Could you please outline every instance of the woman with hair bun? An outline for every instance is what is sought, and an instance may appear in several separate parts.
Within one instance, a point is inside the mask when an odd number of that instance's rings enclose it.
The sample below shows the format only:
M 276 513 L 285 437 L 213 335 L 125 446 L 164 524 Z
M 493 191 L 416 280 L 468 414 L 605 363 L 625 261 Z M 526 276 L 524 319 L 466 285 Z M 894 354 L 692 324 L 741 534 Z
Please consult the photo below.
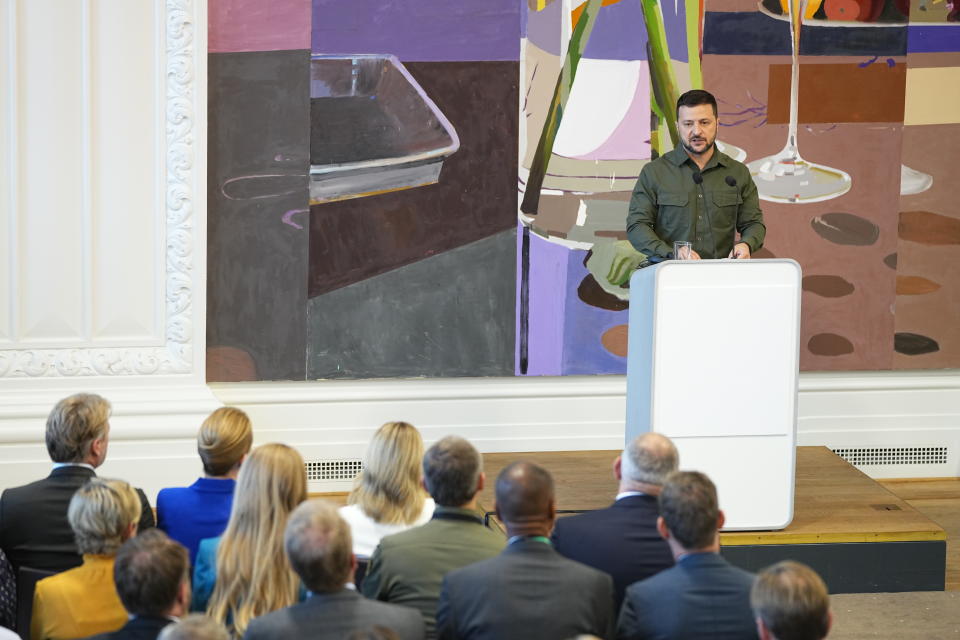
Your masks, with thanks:
M 364 460 L 364 468 L 355 479 L 353 489 L 348 498 L 348 505 L 341 508 L 340 514 L 351 526 L 354 553 L 361 559 L 369 558 L 383 537 L 428 522 L 432 516 L 435 505 L 422 486 L 422 462 L 424 446 L 420 432 L 407 422 L 389 422 L 380 427 L 369 444 Z
M 166 488 L 160 491 L 157 498 L 157 511 L 158 527 L 187 548 L 190 554 L 190 564 L 194 564 L 200 540 L 219 536 L 227 525 L 232 505 L 236 480 L 241 464 L 252 447 L 252 429 L 250 420 L 242 410 L 232 407 L 222 407 L 213 412 L 202 424 L 196 440 L 205 475 L 188 487 Z

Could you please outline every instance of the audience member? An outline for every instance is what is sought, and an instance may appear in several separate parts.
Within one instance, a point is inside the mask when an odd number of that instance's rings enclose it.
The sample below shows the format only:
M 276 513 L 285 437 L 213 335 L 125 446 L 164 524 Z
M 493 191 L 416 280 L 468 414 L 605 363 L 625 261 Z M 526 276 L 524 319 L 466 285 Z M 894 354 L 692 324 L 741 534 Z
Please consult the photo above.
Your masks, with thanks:
M 273 443 L 257 447 L 243 464 L 238 476 L 236 494 L 227 528 L 221 537 L 201 541 L 196 559 L 193 608 L 207 611 L 208 615 L 222 623 L 235 635 L 241 635 L 252 618 L 292 604 L 306 596 L 283 551 L 283 531 L 290 513 L 306 498 L 306 475 L 303 459 L 297 451 L 286 445 Z
M 707 476 L 698 472 L 676 472 L 668 477 L 659 497 L 660 515 L 657 522 L 658 530 L 667 541 L 677 562 L 675 566 L 628 587 L 620 613 L 617 637 L 621 639 L 719 639 L 742 640 L 758 637 L 750 607 L 749 597 L 754 575 L 730 565 L 719 554 L 719 530 L 724 524 L 724 513 L 719 510 L 716 488 Z
M 187 613 L 190 600 L 189 557 L 185 548 L 160 530 L 152 529 L 125 542 L 117 554 L 114 572 L 116 587 L 120 599 L 130 616 L 129 621 L 119 630 L 91 637 L 89 640 L 155 640 L 163 628 Z
M 545 469 L 529 462 L 515 462 L 501 471 L 496 482 L 496 512 L 510 536 L 507 548 L 498 556 L 448 573 L 444 579 L 437 612 L 437 637 L 490 640 L 523 636 L 527 640 L 553 640 L 591 633 L 609 639 L 613 630 L 613 584 L 609 575 L 563 557 L 553 549 L 548 538 L 556 517 L 553 480 Z
M 422 486 L 420 465 L 424 450 L 422 438 L 416 428 L 405 422 L 389 422 L 380 427 L 368 446 L 364 460 L 364 468 L 355 480 L 353 489 L 348 498 L 348 505 L 341 509 L 340 514 L 351 527 L 354 554 L 364 559 L 369 558 L 383 536 L 392 534 L 429 521 L 434 509 L 434 501 L 426 497 Z
M 15 628 L 16 622 L 16 613 L 17 587 L 16 574 L 11 563 L 10 563 L 2 549 L 0 549 L 0 628 L 5 627 L 9 629 Z
M 556 550 L 567 557 L 610 574 L 614 580 L 615 596 L 615 610 L 619 610 L 626 587 L 673 565 L 674 560 L 666 541 L 659 535 L 656 524 L 659 511 L 657 500 L 666 477 L 678 468 L 678 452 L 670 439 L 658 433 L 646 433 L 632 440 L 613 464 L 614 475 L 619 482 L 618 494 L 612 506 L 578 515 L 558 519 L 552 537 Z
M 224 626 L 206 615 L 194 613 L 181 618 L 178 622 L 166 626 L 156 640 L 230 640 L 229 634 Z
M 66 398 L 57 403 L 48 416 L 45 435 L 47 450 L 55 466 L 48 477 L 23 486 L 5 490 L 0 498 L 0 545 L 15 569 L 22 566 L 57 572 L 79 566 L 81 561 L 67 517 L 67 509 L 74 492 L 96 474 L 94 470 L 105 461 L 108 446 L 110 403 L 98 395 L 81 393 Z M 137 489 L 142 510 L 138 526 L 141 531 L 154 526 L 153 512 L 143 492 Z
M 66 640 L 118 629 L 127 621 L 127 613 L 119 598 L 114 582 L 115 556 L 122 543 L 135 534 L 141 507 L 137 492 L 125 481 L 92 478 L 75 493 L 68 506 L 68 521 L 75 535 L 77 548 L 83 555 L 83 565 L 38 581 L 35 588 L 30 632 L 31 638 L 46 640 Z
M 313 500 L 300 505 L 290 517 L 284 537 L 286 550 L 291 564 L 312 594 L 306 601 L 265 615 L 252 621 L 244 634 L 244 640 L 286 640 L 290 638 L 307 638 L 338 640 L 359 629 L 375 626 L 387 627 L 404 640 L 418 640 L 424 638 L 424 622 L 415 609 L 365 599 L 350 587 L 356 566 L 349 526 L 338 514 L 335 507 L 321 500 Z
M 436 505 L 431 521 L 421 526 L 383 538 L 373 555 L 361 589 L 366 596 L 419 609 L 426 625 L 428 638 L 435 637 L 436 609 L 443 577 L 450 571 L 498 555 L 506 545 L 503 537 L 484 526 L 483 519 L 477 511 L 477 494 L 485 486 L 481 455 L 467 440 L 449 435 L 432 446 L 423 457 L 424 483 Z
M 248 416 L 238 408 L 222 407 L 213 412 L 202 424 L 198 436 L 198 452 L 203 464 L 204 475 L 188 487 L 166 488 L 160 491 L 157 498 L 157 526 L 188 549 L 193 566 L 200 540 L 222 535 L 230 515 L 236 479 L 241 463 L 252 447 L 252 428 Z
M 832 615 L 829 608 L 829 595 L 825 584 L 817 573 L 805 565 L 792 561 L 783 561 L 760 572 L 752 588 L 750 599 L 760 640 L 820 640 L 827 637 L 832 621 Z

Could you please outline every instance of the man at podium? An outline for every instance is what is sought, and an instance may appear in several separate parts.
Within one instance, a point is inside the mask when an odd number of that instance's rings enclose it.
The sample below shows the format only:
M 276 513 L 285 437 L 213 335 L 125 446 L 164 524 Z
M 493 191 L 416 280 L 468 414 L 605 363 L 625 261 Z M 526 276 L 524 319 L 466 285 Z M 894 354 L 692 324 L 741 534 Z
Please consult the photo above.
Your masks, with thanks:
M 677 104 L 677 121 L 680 145 L 644 166 L 632 194 L 627 217 L 627 236 L 634 248 L 649 257 L 674 258 L 674 242 L 683 241 L 692 243 L 689 259 L 733 258 L 747 259 L 763 245 L 765 230 L 756 187 L 746 166 L 718 150 L 715 145 L 718 123 L 716 98 L 705 90 L 690 90 L 679 97 Z M 741 235 L 735 244 L 735 232 Z

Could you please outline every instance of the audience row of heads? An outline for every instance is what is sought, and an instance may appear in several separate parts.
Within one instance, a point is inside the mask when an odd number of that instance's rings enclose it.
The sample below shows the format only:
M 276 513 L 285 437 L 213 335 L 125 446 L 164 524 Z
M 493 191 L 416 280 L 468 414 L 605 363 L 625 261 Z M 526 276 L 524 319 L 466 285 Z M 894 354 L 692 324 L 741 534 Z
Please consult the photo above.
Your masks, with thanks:
M 218 580 L 207 611 L 215 620 L 232 620 L 234 632 L 244 629 L 253 618 L 296 601 L 300 581 L 313 593 L 335 592 L 351 581 L 356 567 L 350 528 L 333 505 L 321 500 L 308 500 L 304 460 L 296 450 L 284 444 L 265 444 L 252 449 L 251 420 L 240 409 L 225 407 L 211 413 L 199 430 L 197 446 L 206 476 L 237 478 L 231 515 L 217 551 Z M 445 436 L 426 450 L 420 432 L 407 422 L 387 422 L 374 434 L 348 500 L 377 522 L 411 524 L 421 514 L 428 493 L 439 506 L 474 508 L 485 481 L 480 453 L 465 438 Z M 135 490 L 124 481 L 95 478 L 76 493 L 67 511 L 80 553 L 118 554 L 115 566 L 118 594 L 131 613 L 167 615 L 189 601 L 189 558 L 184 548 L 154 529 L 135 536 L 141 505 Z M 620 492 L 637 491 L 658 496 L 660 517 L 656 526 L 677 557 L 687 552 L 719 550 L 719 531 L 724 522 L 714 483 L 702 472 L 678 471 L 679 455 L 669 437 L 649 432 L 630 442 L 613 464 Z M 751 596 L 762 638 L 824 638 L 829 627 L 827 591 L 817 574 L 802 565 L 787 562 L 760 573 Z M 556 517 L 555 489 L 550 472 L 533 462 L 517 461 L 502 469 L 495 482 L 495 511 L 510 535 L 549 535 Z M 109 430 L 110 404 L 95 394 L 77 394 L 59 402 L 50 414 L 46 431 L 47 448 L 54 462 L 84 462 L 98 467 L 106 458 Z M 257 583 L 263 598 L 249 598 L 248 589 Z

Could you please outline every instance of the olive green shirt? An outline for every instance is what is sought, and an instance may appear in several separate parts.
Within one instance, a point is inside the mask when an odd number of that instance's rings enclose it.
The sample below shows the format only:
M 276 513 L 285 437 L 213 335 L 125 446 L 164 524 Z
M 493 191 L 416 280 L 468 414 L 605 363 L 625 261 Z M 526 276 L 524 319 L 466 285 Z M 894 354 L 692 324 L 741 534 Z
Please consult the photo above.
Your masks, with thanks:
M 504 536 L 484 526 L 481 514 L 465 509 L 438 505 L 435 509 L 433 519 L 424 525 L 384 537 L 373 554 L 361 586 L 362 593 L 369 598 L 416 608 L 423 616 L 427 630 L 427 638 L 436 638 L 436 611 L 444 576 L 450 571 L 499 555 L 506 544 Z
M 702 171 L 702 185 L 695 184 L 693 176 L 699 169 L 683 148 L 679 146 L 644 167 L 633 191 L 627 215 L 627 237 L 637 250 L 649 256 L 672 257 L 674 241 L 689 241 L 702 259 L 727 258 L 733 248 L 735 231 L 740 233 L 739 242 L 747 243 L 752 255 L 763 246 L 765 230 L 756 186 L 747 167 L 716 149 Z

